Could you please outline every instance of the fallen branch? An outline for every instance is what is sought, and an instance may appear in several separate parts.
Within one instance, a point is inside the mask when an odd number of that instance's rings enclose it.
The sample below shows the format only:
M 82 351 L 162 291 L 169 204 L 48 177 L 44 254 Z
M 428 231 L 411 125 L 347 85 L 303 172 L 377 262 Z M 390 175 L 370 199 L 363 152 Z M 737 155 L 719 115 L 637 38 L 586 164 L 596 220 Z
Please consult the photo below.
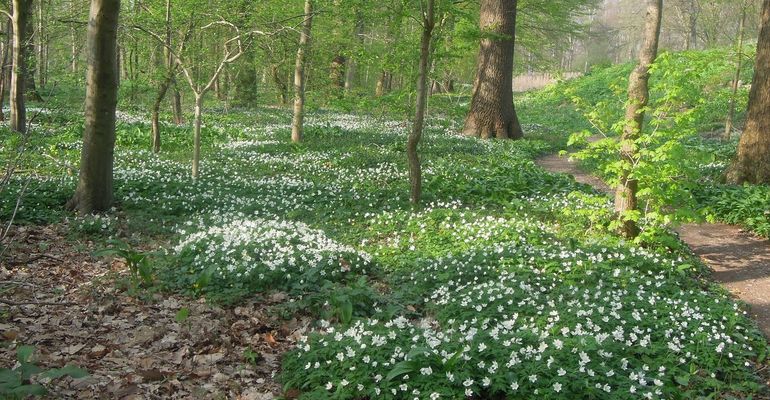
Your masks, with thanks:
M 0 299 L 0 303 L 5 304 L 11 306 L 36 305 L 40 305 L 63 306 L 72 306 L 77 305 L 77 303 L 67 302 L 31 302 L 33 301 L 27 302 L 16 302 L 4 299 Z

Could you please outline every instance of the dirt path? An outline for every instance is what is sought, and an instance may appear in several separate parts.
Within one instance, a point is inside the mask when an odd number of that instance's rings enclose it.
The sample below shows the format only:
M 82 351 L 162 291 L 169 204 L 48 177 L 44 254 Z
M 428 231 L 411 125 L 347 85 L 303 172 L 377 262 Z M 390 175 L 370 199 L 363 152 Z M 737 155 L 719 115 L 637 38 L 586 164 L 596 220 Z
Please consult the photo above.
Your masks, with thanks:
M 714 280 L 720 283 L 735 296 L 750 306 L 751 314 L 767 337 L 770 337 L 770 242 L 743 231 L 740 227 L 722 224 L 710 224 L 705 223 L 684 225 L 677 229 L 681 238 L 713 271 Z M 576 181 L 590 185 L 599 190 L 611 195 L 612 191 L 608 185 L 598 178 L 578 168 L 577 163 L 570 161 L 568 156 L 548 155 L 537 160 L 538 164 L 548 171 L 573 175 Z

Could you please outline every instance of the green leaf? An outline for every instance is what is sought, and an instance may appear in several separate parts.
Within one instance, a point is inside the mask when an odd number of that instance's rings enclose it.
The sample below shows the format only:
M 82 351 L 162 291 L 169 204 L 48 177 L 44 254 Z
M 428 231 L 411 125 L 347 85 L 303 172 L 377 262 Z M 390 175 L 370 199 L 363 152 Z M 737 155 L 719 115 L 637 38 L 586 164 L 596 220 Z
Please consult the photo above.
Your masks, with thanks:
M 189 316 L 190 311 L 189 308 L 180 308 L 176 314 L 175 319 L 177 323 L 183 323 Z
M 11 394 L 24 397 L 29 396 L 41 396 L 47 394 L 47 390 L 41 385 L 37 384 L 31 384 L 29 385 L 25 385 L 17 387 L 9 391 L 9 394 Z
M 686 375 L 683 375 L 675 377 L 675 380 L 679 385 L 684 386 L 689 386 L 690 376 L 689 374 L 684 374 Z
M 73 365 L 67 365 L 61 368 L 48 370 L 40 374 L 43 378 L 44 377 L 52 379 L 56 379 L 64 376 L 68 376 L 77 379 L 85 377 L 89 375 L 87 371 Z
M 17 348 L 17 360 L 21 363 L 28 363 L 33 355 L 35 350 L 35 346 L 22 345 Z
M 395 378 L 402 375 L 410 373 L 416 370 L 416 363 L 410 360 L 406 360 L 408 361 L 403 361 L 396 364 L 393 369 L 389 372 L 385 379 L 387 381 L 391 381 Z

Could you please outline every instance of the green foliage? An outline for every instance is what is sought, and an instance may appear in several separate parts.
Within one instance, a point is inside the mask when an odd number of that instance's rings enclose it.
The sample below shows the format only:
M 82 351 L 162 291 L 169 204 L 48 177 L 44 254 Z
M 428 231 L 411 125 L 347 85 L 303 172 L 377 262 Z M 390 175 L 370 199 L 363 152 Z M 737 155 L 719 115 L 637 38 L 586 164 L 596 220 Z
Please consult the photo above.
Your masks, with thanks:
M 22 399 L 32 396 L 42 396 L 48 394 L 41 381 L 57 379 L 66 376 L 74 378 L 82 378 L 88 375 L 86 371 L 72 365 L 68 365 L 61 368 L 44 369 L 34 363 L 33 357 L 35 349 L 33 346 L 26 346 L 22 345 L 17 348 L 17 355 L 16 360 L 18 365 L 12 368 L 0 368 L 0 397 L 7 399 Z
M 156 268 L 152 263 L 149 254 L 137 250 L 127 243 L 119 240 L 109 240 L 111 247 L 94 252 L 94 257 L 116 256 L 124 259 L 129 270 L 131 283 L 134 288 L 149 287 L 154 283 Z

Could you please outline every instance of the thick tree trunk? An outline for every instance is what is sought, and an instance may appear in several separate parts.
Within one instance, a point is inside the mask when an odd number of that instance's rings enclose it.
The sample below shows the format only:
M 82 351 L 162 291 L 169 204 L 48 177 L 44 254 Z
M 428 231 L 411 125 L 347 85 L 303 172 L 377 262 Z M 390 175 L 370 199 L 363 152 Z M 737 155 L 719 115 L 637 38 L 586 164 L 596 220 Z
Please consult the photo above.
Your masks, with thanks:
M 755 68 L 749 99 L 748 111 L 745 128 L 740 140 L 736 157 L 728 171 L 727 175 L 728 181 L 738 184 L 747 182 L 756 184 L 765 183 L 770 183 L 770 0 L 764 0 L 762 8 L 761 28 L 758 40 Z
M 76 210 L 80 213 L 84 214 L 108 210 L 113 202 L 113 171 L 117 96 L 118 90 L 118 75 L 116 51 L 117 35 L 120 6 L 120 0 L 91 0 L 88 34 L 88 69 L 86 79 L 85 127 L 78 185 L 74 195 L 67 205 L 68 209 Z
M 743 48 L 745 29 L 746 11 L 745 6 L 742 10 L 741 19 L 738 31 L 738 40 L 736 52 L 736 69 L 734 78 L 732 84 L 732 90 L 728 108 L 728 115 L 726 120 L 724 136 L 726 140 L 730 139 L 733 128 L 736 108 L 736 100 L 743 63 Z
M 422 135 L 427 104 L 428 90 L 428 80 L 432 34 L 435 23 L 434 12 L 435 7 L 434 0 L 427 0 L 426 12 L 423 18 L 423 28 L 421 40 L 421 44 L 419 68 L 419 75 L 417 85 L 417 97 L 415 117 L 412 129 L 409 135 L 406 149 L 409 167 L 410 185 L 410 200 L 413 205 L 419 205 L 421 197 L 421 166 L 419 156 L 417 149 Z
M 294 81 L 294 86 L 295 94 L 291 138 L 292 142 L 297 143 L 301 141 L 303 136 L 304 106 L 305 98 L 305 73 L 306 53 L 310 52 L 313 5 L 313 0 L 305 0 L 303 28 L 300 37 L 296 58 Z
M 195 96 L 194 121 L 194 145 L 192 167 L 192 175 L 193 179 L 197 179 L 199 175 L 199 169 L 201 145 L 201 136 L 202 114 L 202 107 L 203 93 L 196 93 Z
M 514 107 L 513 98 L 513 62 L 517 5 L 517 0 L 481 0 L 480 28 L 482 32 L 492 34 L 496 36 L 482 38 L 477 63 L 477 73 L 474 84 L 470 109 L 463 131 L 465 135 L 483 138 L 517 139 L 523 137 L 523 132 Z
M 28 22 L 31 5 L 31 0 L 13 0 L 13 12 L 12 19 L 13 41 L 12 71 L 10 85 L 10 124 L 13 131 L 24 133 L 26 129 L 25 83 L 25 78 L 27 74 L 26 61 L 26 29 Z
M 649 101 L 649 69 L 656 59 L 660 34 L 662 11 L 662 0 L 647 0 L 647 7 L 644 32 L 644 42 L 640 51 L 638 64 L 629 77 L 628 100 L 625 117 L 626 121 L 621 140 L 621 157 L 624 163 L 620 176 L 620 183 L 616 189 L 615 204 L 615 209 L 622 223 L 621 232 L 626 238 L 635 238 L 640 232 L 635 218 L 631 213 L 638 211 L 637 202 L 638 181 L 633 175 L 633 167 L 638 160 L 637 143 L 642 130 L 645 113 L 644 111 Z

